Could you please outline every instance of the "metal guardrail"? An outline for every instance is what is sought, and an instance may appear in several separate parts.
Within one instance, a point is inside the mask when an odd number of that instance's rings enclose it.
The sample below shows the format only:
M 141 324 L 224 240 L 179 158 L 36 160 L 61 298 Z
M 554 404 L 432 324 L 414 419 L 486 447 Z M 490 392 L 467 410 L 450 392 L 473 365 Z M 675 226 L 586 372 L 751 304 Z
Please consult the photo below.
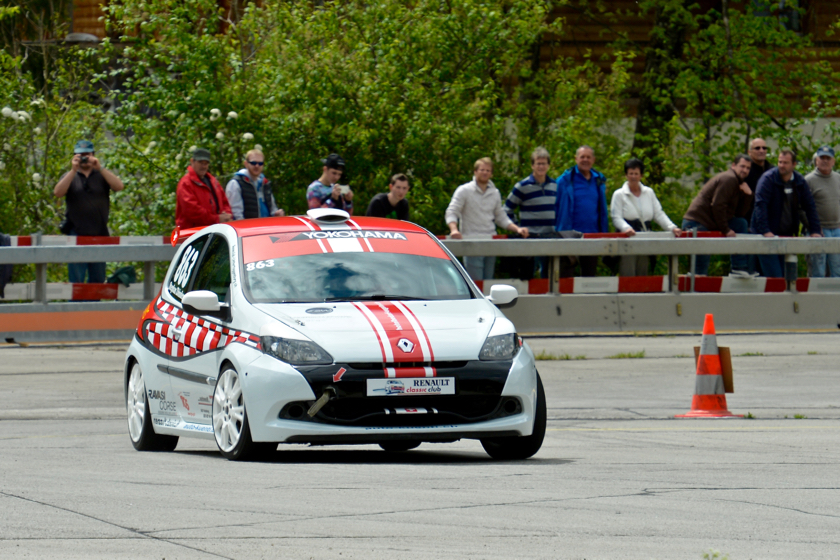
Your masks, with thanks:
M 443 240 L 444 245 L 456 256 L 489 256 L 512 257 L 551 256 L 550 287 L 555 291 L 559 274 L 559 256 L 596 256 L 663 255 L 668 257 L 670 291 L 678 292 L 678 257 L 685 255 L 740 254 L 776 254 L 792 256 L 815 253 L 840 253 L 840 238 L 767 238 L 757 235 L 740 235 L 735 238 L 675 238 L 668 233 L 641 233 L 629 238 L 573 239 L 483 239 Z M 46 264 L 51 263 L 101 262 L 143 262 L 144 300 L 151 300 L 155 295 L 154 272 L 156 262 L 170 262 L 177 249 L 169 245 L 135 245 L 130 242 L 120 245 L 39 246 L 36 235 L 32 246 L 0 248 L 0 264 L 36 264 L 35 303 L 46 303 Z

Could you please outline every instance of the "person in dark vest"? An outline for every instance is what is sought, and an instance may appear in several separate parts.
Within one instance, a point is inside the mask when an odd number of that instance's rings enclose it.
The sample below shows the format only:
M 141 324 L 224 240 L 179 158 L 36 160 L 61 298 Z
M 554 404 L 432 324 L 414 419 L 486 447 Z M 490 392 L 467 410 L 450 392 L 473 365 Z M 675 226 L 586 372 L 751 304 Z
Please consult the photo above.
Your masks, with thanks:
M 262 151 L 254 149 L 246 153 L 243 163 L 245 167 L 237 172 L 226 187 L 226 195 L 230 204 L 234 220 L 274 216 L 285 216 L 284 209 L 278 209 L 274 198 L 270 183 L 263 174 L 265 157 Z
M 93 143 L 88 140 L 80 140 L 75 145 L 70 171 L 63 176 L 54 187 L 54 195 L 59 198 L 66 197 L 66 221 L 62 228 L 63 233 L 78 236 L 109 236 L 108 224 L 110 205 L 110 192 L 124 190 L 123 182 L 113 173 L 104 168 L 96 157 Z M 70 283 L 83 283 L 87 277 L 87 283 L 105 283 L 106 263 L 68 263 L 69 279 Z

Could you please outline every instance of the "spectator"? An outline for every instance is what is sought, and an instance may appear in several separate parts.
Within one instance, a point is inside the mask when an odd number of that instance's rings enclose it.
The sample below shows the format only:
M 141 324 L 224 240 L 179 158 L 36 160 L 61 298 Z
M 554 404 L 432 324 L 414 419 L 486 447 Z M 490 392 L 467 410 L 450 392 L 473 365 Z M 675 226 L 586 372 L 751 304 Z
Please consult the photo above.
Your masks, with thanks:
M 492 182 L 493 164 L 491 159 L 484 157 L 474 163 L 474 180 L 460 186 L 455 190 L 450 203 L 445 212 L 445 219 L 448 225 L 452 239 L 473 238 L 491 238 L 496 231 L 495 225 L 527 238 L 529 233 L 527 228 L 518 226 L 511 221 L 503 210 L 499 191 Z M 474 256 L 476 257 L 464 257 L 464 267 L 474 280 L 493 279 L 496 256 L 488 257 Z
M 555 207 L 556 218 L 555 229 L 559 232 L 572 230 L 583 233 L 608 233 L 608 214 L 606 200 L 606 177 L 594 169 L 595 157 L 593 148 L 585 145 L 578 148 L 575 157 L 575 166 L 565 171 L 557 180 L 557 195 Z M 569 277 L 574 275 L 575 262 L 579 262 L 582 276 L 596 276 L 598 256 L 583 256 L 581 257 L 561 257 L 561 276 Z
M 176 211 L 176 224 L 182 228 L 205 227 L 213 224 L 229 222 L 232 218 L 232 212 L 224 191 L 215 177 L 208 172 L 210 161 L 210 151 L 199 147 L 193 153 L 186 173 L 179 182 L 177 188 Z
M 409 204 L 405 197 L 410 187 L 408 177 L 404 174 L 400 173 L 392 176 L 389 183 L 389 193 L 380 193 L 373 197 L 367 209 L 366 216 L 370 216 L 403 220 L 409 220 Z
M 234 220 L 274 216 L 285 216 L 284 210 L 277 208 L 272 191 L 270 183 L 263 174 L 265 157 L 261 150 L 253 149 L 248 152 L 243 160 L 244 168 L 237 172 L 227 185 L 225 190 Z
M 514 221 L 514 212 L 519 209 L 519 225 L 528 229 L 530 239 L 556 236 L 554 229 L 557 188 L 556 181 L 547 175 L 550 164 L 550 155 L 544 147 L 538 147 L 531 153 L 531 162 L 532 174 L 515 184 L 505 203 L 505 210 L 509 218 Z M 547 257 L 521 257 L 519 278 L 529 280 L 534 277 L 535 266 L 539 270 L 541 278 L 546 278 Z
M 744 182 L 749 186 L 751 193 L 748 195 L 742 191 L 740 195 L 739 207 L 736 215 L 745 218 L 748 223 L 750 222 L 753 210 L 755 193 L 759 179 L 764 173 L 773 167 L 767 160 L 768 151 L 769 149 L 766 142 L 760 138 L 755 138 L 750 143 L 749 149 L 750 165 L 750 170 Z
M 781 236 L 797 236 L 799 232 L 800 218 L 800 209 L 804 210 L 812 237 L 821 237 L 821 226 L 812 195 L 804 177 L 795 171 L 796 157 L 793 151 L 785 149 L 779 152 L 777 167 L 765 172 L 759 180 L 755 196 L 755 206 L 751 224 L 751 231 L 768 237 Z M 768 254 L 758 256 L 764 275 L 768 277 L 784 277 L 784 255 Z
M 748 232 L 748 225 L 745 218 L 735 215 L 743 193 L 751 196 L 752 192 L 744 181 L 750 170 L 750 158 L 744 154 L 739 154 L 733 161 L 730 170 L 717 174 L 706 183 L 691 203 L 682 221 L 682 230 L 696 228 L 700 231 L 718 231 L 728 237 L 734 237 L 739 233 L 743 234 Z M 745 255 L 731 255 L 731 269 L 730 276 L 738 278 L 750 278 L 757 275 L 749 269 L 749 257 Z M 710 255 L 696 255 L 695 275 L 707 275 Z
M 643 162 L 634 158 L 627 161 L 624 166 L 626 181 L 621 188 L 614 192 L 610 206 L 610 211 L 614 226 L 617 231 L 633 236 L 639 231 L 646 232 L 651 230 L 652 220 L 665 230 L 673 232 L 675 236 L 679 236 L 682 232 L 669 218 L 665 213 L 653 190 L 640 182 L 644 169 Z M 623 276 L 648 276 L 650 261 L 650 257 L 645 255 L 630 255 L 620 257 L 619 274 Z
M 829 146 L 821 146 L 816 153 L 816 169 L 804 177 L 809 187 L 814 201 L 824 237 L 840 237 L 840 174 L 832 170 L 835 163 L 835 153 L 833 148 Z M 810 277 L 826 277 L 826 260 L 830 277 L 840 277 L 840 254 L 828 254 L 809 254 Z
M 323 160 L 322 175 L 315 181 L 310 184 L 307 190 L 307 200 L 309 208 L 335 208 L 347 211 L 351 216 L 353 213 L 353 206 L 352 202 L 354 194 L 349 187 L 337 184 L 345 171 L 345 162 L 338 154 L 331 154 Z
M 93 142 L 86 140 L 79 140 L 75 145 L 70 171 L 63 176 L 54 187 L 54 196 L 59 197 L 66 197 L 66 225 L 61 229 L 64 234 L 80 236 L 109 236 L 108 223 L 110 207 L 110 191 L 123 191 L 124 185 L 116 175 L 104 168 L 96 157 Z M 105 263 L 68 263 L 69 281 L 73 283 L 84 283 L 86 276 L 89 283 L 105 283 Z

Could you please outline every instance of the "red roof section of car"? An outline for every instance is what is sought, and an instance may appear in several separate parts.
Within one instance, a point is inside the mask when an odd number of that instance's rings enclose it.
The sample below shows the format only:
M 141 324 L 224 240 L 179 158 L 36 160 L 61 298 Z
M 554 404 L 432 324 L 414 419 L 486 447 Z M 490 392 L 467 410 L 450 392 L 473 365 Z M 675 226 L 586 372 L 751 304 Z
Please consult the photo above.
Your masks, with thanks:
M 307 231 L 311 229 L 320 230 L 322 225 L 329 230 L 331 226 L 342 225 L 342 222 L 322 224 L 305 216 L 288 216 L 286 217 L 278 217 L 260 218 L 234 221 L 227 224 L 235 229 L 239 237 L 298 231 Z M 411 233 L 427 233 L 424 229 L 410 222 L 383 218 L 367 217 L 352 217 L 343 223 L 355 229 L 354 224 L 362 230 L 380 230 L 397 231 Z

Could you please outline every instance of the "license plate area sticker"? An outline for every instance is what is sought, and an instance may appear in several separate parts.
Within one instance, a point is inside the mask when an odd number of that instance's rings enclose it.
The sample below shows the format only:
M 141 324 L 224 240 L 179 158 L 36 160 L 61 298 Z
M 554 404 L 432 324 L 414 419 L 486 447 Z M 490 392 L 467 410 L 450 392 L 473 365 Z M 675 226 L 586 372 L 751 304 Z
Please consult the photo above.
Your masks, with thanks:
M 455 395 L 455 379 L 450 377 L 436 377 L 434 378 L 411 378 L 389 379 L 381 378 L 367 379 L 367 396 L 445 395 Z

